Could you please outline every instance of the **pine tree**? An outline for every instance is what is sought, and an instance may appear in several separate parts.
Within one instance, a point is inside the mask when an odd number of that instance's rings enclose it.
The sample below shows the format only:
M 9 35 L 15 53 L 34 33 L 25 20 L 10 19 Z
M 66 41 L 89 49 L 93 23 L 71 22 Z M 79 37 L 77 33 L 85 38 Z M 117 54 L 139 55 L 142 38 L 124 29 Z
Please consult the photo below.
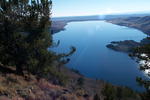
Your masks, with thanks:
M 48 0 L 1 0 L 0 3 L 0 55 L 1 56 L 0 61 L 3 64 L 7 65 L 16 66 L 16 72 L 20 74 L 22 74 L 24 69 L 28 71 L 37 74 L 35 73 L 40 73 L 42 72 L 48 67 L 52 64 L 54 54 L 52 52 L 48 51 L 48 49 L 52 44 L 52 39 L 50 31 L 50 24 L 51 24 L 50 20 L 51 8 L 52 2 Z

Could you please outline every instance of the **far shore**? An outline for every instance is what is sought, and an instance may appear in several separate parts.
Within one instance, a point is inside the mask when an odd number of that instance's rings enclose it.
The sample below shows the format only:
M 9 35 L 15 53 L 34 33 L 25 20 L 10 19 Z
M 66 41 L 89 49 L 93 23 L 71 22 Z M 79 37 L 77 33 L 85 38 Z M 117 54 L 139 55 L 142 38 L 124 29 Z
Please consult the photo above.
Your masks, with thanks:
M 68 23 L 73 22 L 78 22 L 91 21 L 103 21 L 99 19 L 94 19 L 90 20 L 72 20 L 66 21 L 68 20 L 60 21 L 52 21 L 52 27 L 51 25 L 53 34 L 56 33 L 61 32 L 59 31 L 64 31 L 65 29 L 65 27 Z
M 103 19 L 84 19 L 68 20 L 67 19 L 61 20 L 52 20 L 52 31 L 53 33 L 57 33 L 61 31 L 65 30 L 65 26 L 70 22 L 74 22 L 89 21 L 100 21 L 105 20 L 107 22 L 118 25 L 123 26 L 124 26 L 137 29 L 141 31 L 145 34 L 150 35 L 150 16 L 146 16 L 144 17 L 134 17 L 122 18 L 106 19 L 107 20 Z
M 150 35 L 150 16 L 147 16 L 143 17 L 134 17 L 124 18 L 126 19 L 122 18 L 114 19 L 107 20 L 107 22 L 118 25 L 123 26 L 124 26 L 137 29 L 141 31 L 145 34 Z

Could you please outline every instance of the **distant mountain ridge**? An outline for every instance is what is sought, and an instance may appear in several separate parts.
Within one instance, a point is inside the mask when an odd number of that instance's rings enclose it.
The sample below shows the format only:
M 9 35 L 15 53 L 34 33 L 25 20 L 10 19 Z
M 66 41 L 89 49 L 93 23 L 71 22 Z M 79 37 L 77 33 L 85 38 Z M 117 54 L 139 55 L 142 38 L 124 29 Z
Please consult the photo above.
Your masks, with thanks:
M 95 20 L 102 19 L 97 15 L 93 15 L 91 16 L 75 16 L 61 17 L 54 17 L 53 16 L 52 21 L 82 21 L 91 20 Z
M 150 13 L 145 13 L 147 14 L 114 14 L 110 15 L 112 14 L 108 15 L 98 15 L 84 16 L 73 16 L 59 17 L 52 17 L 52 21 L 86 21 L 90 20 L 88 21 L 93 20 L 105 20 L 117 18 L 122 18 L 135 17 L 139 17 L 150 16 Z

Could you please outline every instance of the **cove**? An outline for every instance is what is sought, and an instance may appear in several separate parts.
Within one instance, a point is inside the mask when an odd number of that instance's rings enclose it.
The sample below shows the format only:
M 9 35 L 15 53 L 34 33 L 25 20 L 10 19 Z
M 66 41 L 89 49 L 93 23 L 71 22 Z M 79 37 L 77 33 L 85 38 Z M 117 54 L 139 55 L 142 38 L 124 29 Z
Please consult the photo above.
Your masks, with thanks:
M 71 56 L 70 57 L 70 62 L 66 65 L 67 67 L 79 70 L 80 73 L 87 77 L 95 79 L 100 79 L 111 83 L 116 85 L 125 86 L 129 87 L 135 90 L 142 90 L 142 88 L 138 85 L 136 81 L 136 77 L 139 77 L 146 78 L 144 74 L 139 70 L 138 64 L 125 53 L 113 51 L 105 46 L 110 43 L 112 41 L 117 41 L 130 40 L 139 41 L 146 37 L 146 35 L 142 32 L 136 29 L 120 26 L 105 22 L 106 21 L 85 21 L 83 22 L 70 22 L 65 28 L 66 30 L 60 32 L 53 35 L 53 39 L 56 43 L 59 39 L 61 44 L 57 47 L 52 49 L 56 52 L 59 53 L 65 53 L 69 52 L 71 46 L 72 46 L 76 47 L 77 51 Z

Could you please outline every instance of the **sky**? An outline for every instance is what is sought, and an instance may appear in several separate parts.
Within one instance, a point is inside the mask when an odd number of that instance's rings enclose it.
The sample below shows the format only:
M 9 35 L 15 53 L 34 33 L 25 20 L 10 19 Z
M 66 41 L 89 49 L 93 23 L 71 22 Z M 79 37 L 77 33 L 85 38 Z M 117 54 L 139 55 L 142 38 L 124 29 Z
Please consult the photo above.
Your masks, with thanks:
M 77 16 L 94 15 L 113 14 L 124 13 L 144 12 L 150 12 L 150 0 L 51 0 L 53 1 L 52 14 L 53 17 L 71 16 Z

